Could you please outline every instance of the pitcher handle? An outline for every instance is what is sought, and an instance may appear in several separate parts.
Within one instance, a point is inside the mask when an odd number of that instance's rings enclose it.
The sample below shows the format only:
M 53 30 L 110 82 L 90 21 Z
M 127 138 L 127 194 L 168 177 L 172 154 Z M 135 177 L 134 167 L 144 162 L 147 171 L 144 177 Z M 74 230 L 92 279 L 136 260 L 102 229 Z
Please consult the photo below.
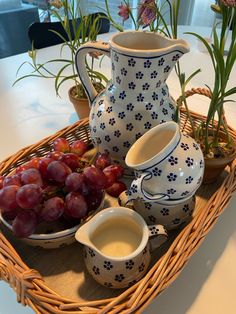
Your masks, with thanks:
M 166 200 L 170 198 L 171 197 L 167 194 L 162 193 L 152 194 L 151 194 L 144 190 L 143 185 L 143 181 L 146 180 L 150 179 L 152 176 L 153 175 L 149 172 L 143 172 L 143 173 L 133 180 L 129 189 L 127 192 L 128 196 L 129 194 L 129 199 L 136 199 L 138 198 L 144 201 L 151 202 L 153 202 L 161 200 Z
M 150 250 L 153 251 L 158 248 L 168 239 L 168 235 L 167 231 L 164 226 L 156 224 L 154 225 L 148 225 L 149 236 L 150 240 Z
M 94 87 L 91 81 L 87 72 L 85 58 L 87 53 L 94 52 L 99 52 L 106 55 L 110 58 L 110 47 L 109 43 L 101 41 L 91 41 L 81 45 L 78 49 L 75 55 L 75 61 L 76 69 L 82 85 L 84 89 L 89 100 L 90 106 L 93 101 L 97 95 L 98 93 Z

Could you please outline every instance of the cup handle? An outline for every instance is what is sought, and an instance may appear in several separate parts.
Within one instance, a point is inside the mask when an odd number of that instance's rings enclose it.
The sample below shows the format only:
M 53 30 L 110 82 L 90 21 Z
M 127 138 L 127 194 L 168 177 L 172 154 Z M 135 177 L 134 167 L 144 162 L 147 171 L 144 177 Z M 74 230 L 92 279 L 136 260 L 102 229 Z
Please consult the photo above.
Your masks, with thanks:
M 127 190 L 125 191 L 123 191 L 118 197 L 118 204 L 123 207 L 128 207 L 128 204 L 134 200 L 135 199 L 130 196 L 132 195 L 129 195 L 129 191 Z M 132 209 L 132 206 L 131 207 Z
M 138 198 L 144 201 L 151 202 L 160 201 L 158 200 L 165 199 L 169 199 L 169 195 L 163 193 L 151 194 L 147 192 L 143 189 L 143 181 L 151 179 L 152 175 L 150 172 L 143 172 L 143 173 L 133 180 L 129 189 L 127 193 L 129 195 L 130 199 L 136 199 Z
M 98 52 L 102 54 L 104 54 L 110 57 L 110 47 L 109 43 L 101 41 L 90 41 L 80 46 L 77 51 L 75 55 L 75 62 L 76 68 L 78 75 L 90 102 L 90 106 L 93 101 L 97 95 L 98 94 L 93 85 L 90 79 L 87 71 L 85 59 L 86 55 L 87 54 L 91 52 Z
M 151 238 L 149 242 L 150 242 L 150 250 L 153 251 L 159 247 L 165 242 L 166 242 L 167 238 L 168 238 L 168 234 L 165 228 L 161 225 L 150 225 L 148 226 L 149 232 L 149 238 Z

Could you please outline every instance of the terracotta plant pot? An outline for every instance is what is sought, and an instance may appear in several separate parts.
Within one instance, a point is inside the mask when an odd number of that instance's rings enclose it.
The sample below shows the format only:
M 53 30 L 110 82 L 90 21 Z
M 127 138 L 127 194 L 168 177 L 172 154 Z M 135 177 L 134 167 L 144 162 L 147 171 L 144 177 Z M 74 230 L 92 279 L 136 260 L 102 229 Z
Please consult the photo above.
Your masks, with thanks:
M 80 99 L 73 96 L 73 91 L 75 88 L 75 86 L 74 86 L 70 88 L 68 92 L 69 98 L 72 103 L 74 106 L 75 110 L 77 114 L 80 119 L 83 119 L 89 116 L 90 110 L 90 108 L 88 98 L 82 98 Z
M 226 166 L 230 164 L 236 157 L 236 144 L 234 141 L 233 143 L 233 151 L 230 155 L 226 157 L 212 158 L 204 158 L 205 162 L 205 169 L 203 179 L 203 184 L 209 184 L 214 182 L 219 178 L 221 174 L 224 170 Z M 221 136 L 223 139 L 227 137 L 222 132 Z

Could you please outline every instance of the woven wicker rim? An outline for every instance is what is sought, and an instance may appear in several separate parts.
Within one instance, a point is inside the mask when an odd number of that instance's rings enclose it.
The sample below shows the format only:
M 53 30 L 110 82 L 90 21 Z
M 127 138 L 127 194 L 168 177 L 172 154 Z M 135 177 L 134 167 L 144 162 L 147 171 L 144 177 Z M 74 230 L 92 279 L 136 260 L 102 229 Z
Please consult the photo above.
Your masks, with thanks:
M 29 305 L 37 313 L 41 313 L 45 314 L 52 313 L 58 314 L 99 313 L 130 313 L 138 311 L 141 312 L 151 303 L 153 299 L 171 284 L 178 276 L 189 259 L 199 247 L 206 235 L 214 225 L 226 206 L 227 206 L 236 188 L 236 163 L 232 162 L 229 169 L 229 173 L 220 187 L 210 198 L 204 207 L 200 209 L 193 219 L 179 234 L 175 239 L 168 250 L 155 264 L 149 271 L 144 278 L 134 285 L 123 292 L 118 297 L 100 300 L 78 302 L 61 296 L 45 285 L 42 276 L 35 270 L 29 268 L 21 259 L 7 239 L 0 232 L 0 277 L 11 285 L 16 292 L 18 301 L 25 305 Z M 82 128 L 88 139 L 90 137 L 86 128 L 89 119 L 85 119 L 54 134 L 33 145 L 27 147 L 3 161 L 0 165 L 0 174 L 7 173 L 11 171 L 19 162 L 30 156 L 36 151 L 42 152 L 44 146 L 51 142 L 56 138 L 60 136 L 66 136 Z M 181 124 L 182 130 L 189 132 L 191 129 L 185 111 L 181 108 Z M 192 116 L 196 123 L 200 123 L 204 118 L 204 116 L 191 112 Z M 229 133 L 236 140 L 236 131 L 229 127 Z

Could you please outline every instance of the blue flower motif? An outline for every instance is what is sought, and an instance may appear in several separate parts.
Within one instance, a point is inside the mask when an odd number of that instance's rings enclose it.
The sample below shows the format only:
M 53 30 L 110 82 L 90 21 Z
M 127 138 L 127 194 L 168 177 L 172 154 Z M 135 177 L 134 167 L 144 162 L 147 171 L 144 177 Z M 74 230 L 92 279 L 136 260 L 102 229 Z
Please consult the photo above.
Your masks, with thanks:
M 156 222 L 156 218 L 152 215 L 148 216 L 148 218 L 151 223 L 155 223 Z
M 134 90 L 136 86 L 137 85 L 133 83 L 135 82 L 130 82 L 128 85 L 129 89 L 133 89 Z
M 112 70 L 115 71 L 115 66 L 113 62 L 112 63 Z
M 176 218 L 171 222 L 176 225 L 180 223 L 180 219 L 178 218 Z
M 140 120 L 144 117 L 139 113 L 136 113 L 138 114 L 135 114 L 135 120 L 142 121 Z
M 111 113 L 113 110 L 111 106 L 109 107 L 105 110 L 109 113 Z
M 157 168 L 156 166 L 152 171 L 152 174 L 155 176 L 161 176 L 162 172 L 162 170 Z
M 144 68 L 150 68 L 150 67 L 152 63 L 150 60 L 148 60 L 144 62 Z
M 158 94 L 155 92 L 153 92 L 152 97 L 153 100 L 158 100 Z
M 111 91 L 113 88 L 114 84 L 110 84 L 109 88 L 108 86 L 108 91 Z M 104 102 L 104 100 L 101 101 Z
M 164 73 L 168 73 L 170 70 L 171 68 L 168 64 L 164 69 Z
M 136 63 L 136 61 L 132 58 L 128 60 L 128 66 L 130 66 L 134 67 Z
M 134 107 L 135 106 L 131 103 L 127 104 L 127 110 L 129 111 L 133 111 Z
M 91 118 L 93 121 L 95 117 L 95 113 L 92 113 Z
M 145 267 L 145 263 L 144 265 L 143 261 L 139 267 L 139 272 L 140 272 L 144 271 Z
M 158 61 L 158 65 L 161 66 L 163 65 L 165 61 L 164 58 L 162 58 Z
M 160 80 L 156 83 L 156 87 L 159 88 L 161 85 L 161 80 Z
M 173 167 L 175 164 L 178 164 L 178 158 L 173 156 L 170 156 L 170 158 L 168 160 Z
M 142 135 L 140 132 L 135 135 L 135 139 L 138 140 Z
M 152 119 L 154 120 L 158 119 L 158 114 L 155 112 L 154 111 L 151 115 Z
M 138 79 L 142 79 L 144 75 L 141 71 L 140 71 L 136 73 L 136 78 Z
M 113 146 L 112 149 L 114 152 L 119 152 L 119 148 L 117 146 Z
M 165 208 L 162 208 L 161 211 L 160 211 L 163 216 L 168 216 L 169 214 L 169 209 Z
M 110 102 L 114 104 L 116 101 L 115 97 L 113 96 L 114 95 L 110 96 Z
M 110 125 L 114 125 L 116 123 L 115 118 L 111 118 L 110 120 L 109 118 L 109 123 Z
M 137 95 L 137 100 L 138 102 L 142 102 L 144 99 L 144 97 L 140 92 L 138 96 Z
M 193 143 L 193 147 L 197 150 L 199 150 L 199 145 L 197 143 Z
M 131 145 L 129 141 L 125 141 L 123 144 L 124 147 L 129 148 Z
M 131 131 L 132 131 L 134 127 L 132 123 L 130 123 L 126 125 L 126 130 Z
M 121 135 L 121 134 L 120 130 L 116 130 L 115 132 L 114 130 L 114 136 L 116 137 L 120 137 Z
M 187 151 L 189 149 L 189 145 L 185 143 L 181 143 L 180 147 L 185 151 Z
M 88 248 L 88 252 L 91 257 L 95 257 L 95 255 L 94 251 L 90 248 Z
M 108 270 L 111 270 L 113 267 L 112 263 L 109 261 L 104 261 L 103 267 Z
M 180 56 L 181 55 L 177 54 L 172 57 L 172 61 L 178 61 L 180 57 Z
M 173 104 L 169 103 L 169 108 L 172 110 L 174 110 L 174 108 Z
M 95 126 L 94 125 L 92 129 L 95 134 L 97 131 L 97 127 Z
M 186 158 L 185 162 L 189 168 L 190 167 L 193 166 L 193 162 L 194 162 L 193 158 L 187 157 L 187 160 Z
M 117 63 L 119 61 L 119 57 L 116 52 L 114 55 L 114 59 Z
M 106 142 L 110 142 L 111 140 L 110 136 L 108 135 L 107 134 L 104 138 Z
M 138 186 L 136 184 L 132 184 L 130 188 L 130 189 L 133 194 L 138 192 Z
M 190 176 L 186 178 L 185 181 L 186 184 L 191 184 L 191 183 L 193 180 L 194 179 Z
M 148 90 L 150 86 L 148 83 L 145 83 L 142 87 L 143 90 Z
M 161 107 L 164 103 L 164 99 L 161 99 L 160 101 L 160 105 Z
M 94 266 L 93 267 L 93 271 L 95 275 L 100 275 L 100 269 L 98 267 Z
M 165 96 L 166 96 L 167 93 L 165 89 L 163 87 L 162 90 L 162 95 Z
M 104 282 L 104 286 L 108 287 L 109 288 L 113 287 L 113 284 L 109 282 Z
M 199 165 L 200 163 L 200 168 L 203 168 L 204 167 L 204 163 L 203 160 L 200 160 L 200 161 Z
M 175 194 L 176 192 L 176 190 L 172 188 L 167 190 L 167 194 Z
M 118 114 L 118 118 L 122 119 L 125 118 L 125 112 L 123 111 Z
M 123 99 L 122 100 L 126 97 L 126 95 L 125 91 L 122 91 L 119 95 L 119 99 Z
M 149 103 L 145 105 L 146 110 L 151 110 L 153 108 L 153 104 Z
M 119 76 L 116 77 L 116 81 L 119 85 L 121 82 L 121 80 Z
M 106 128 L 105 123 L 100 123 L 100 128 L 103 130 Z
M 176 181 L 177 177 L 177 175 L 173 173 L 169 173 L 171 174 L 167 175 L 167 178 L 169 182 Z
M 166 115 L 168 114 L 168 110 L 165 108 L 163 108 L 162 111 L 163 114 Z
M 133 268 L 134 264 L 135 263 L 131 260 L 125 262 L 126 268 L 126 269 L 130 269 L 129 270 Z
M 152 207 L 151 203 L 145 202 L 144 205 L 147 210 L 150 210 Z
M 100 137 L 96 137 L 96 145 L 94 146 L 99 145 L 100 145 L 102 141 L 101 141 Z
M 100 110 L 98 110 L 97 115 L 97 117 L 100 117 L 102 115 L 102 111 Z
M 151 129 L 152 125 L 150 122 L 147 122 L 144 124 L 144 128 L 147 129 Z
M 104 100 L 102 98 L 98 103 L 99 107 L 100 106 L 104 103 Z
M 123 67 L 121 70 L 121 75 L 126 76 L 127 74 L 127 70 Z
M 181 196 L 187 196 L 189 193 L 189 191 L 186 191 L 182 193 Z
M 115 281 L 122 282 L 125 278 L 123 274 L 119 274 L 115 275 Z
M 185 213 L 189 211 L 189 206 L 190 205 L 186 204 L 183 206 L 183 210 Z
M 156 78 L 158 74 L 157 71 L 153 71 L 151 74 L 151 79 Z

